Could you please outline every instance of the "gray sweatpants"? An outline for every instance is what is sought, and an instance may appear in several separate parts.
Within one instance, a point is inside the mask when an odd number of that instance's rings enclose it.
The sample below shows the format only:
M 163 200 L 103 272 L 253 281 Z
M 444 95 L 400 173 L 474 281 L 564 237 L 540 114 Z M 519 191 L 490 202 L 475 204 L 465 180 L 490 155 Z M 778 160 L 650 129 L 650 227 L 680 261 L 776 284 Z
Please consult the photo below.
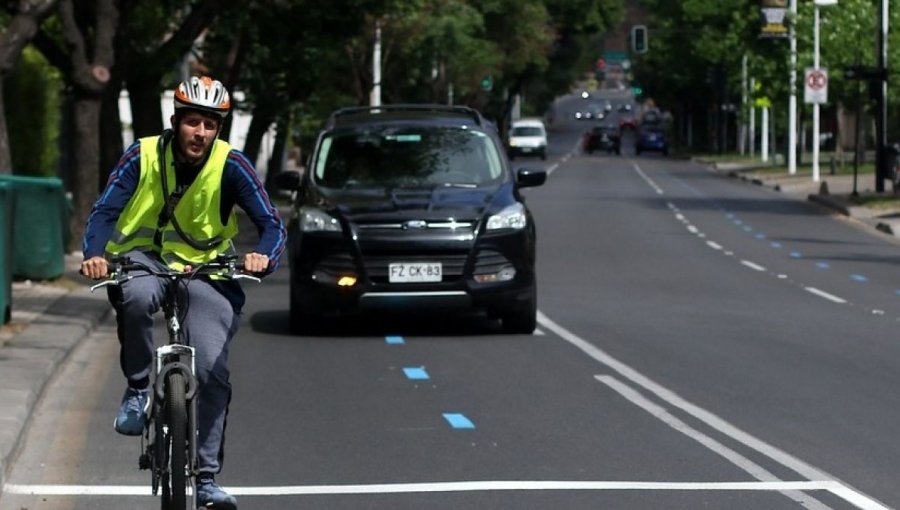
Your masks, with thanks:
M 224 455 L 224 434 L 231 393 L 228 364 L 228 347 L 238 328 L 240 316 L 227 297 L 208 281 L 196 279 L 188 283 L 186 301 L 188 308 L 182 326 L 187 344 L 196 349 L 196 373 L 199 383 L 198 404 L 199 472 L 219 473 Z M 160 311 L 167 282 L 163 278 L 141 277 L 132 280 L 119 287 L 108 287 L 110 300 L 117 313 L 118 337 L 121 345 L 120 358 L 121 368 L 130 385 L 136 387 L 146 386 L 152 373 L 155 348 L 153 334 L 154 314 Z M 127 254 L 133 261 L 144 263 L 162 270 L 166 269 L 165 265 L 154 257 L 135 251 Z

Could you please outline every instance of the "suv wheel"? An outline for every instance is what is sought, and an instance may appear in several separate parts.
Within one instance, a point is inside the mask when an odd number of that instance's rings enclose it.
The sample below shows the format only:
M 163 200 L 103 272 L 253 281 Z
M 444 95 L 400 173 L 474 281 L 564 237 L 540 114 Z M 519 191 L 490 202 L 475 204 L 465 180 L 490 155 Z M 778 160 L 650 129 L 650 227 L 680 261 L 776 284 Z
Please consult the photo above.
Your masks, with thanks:
M 537 311 L 536 300 L 536 287 L 533 286 L 529 299 L 519 307 L 513 311 L 503 314 L 501 318 L 503 332 L 509 334 L 532 334 L 537 326 L 536 315 Z

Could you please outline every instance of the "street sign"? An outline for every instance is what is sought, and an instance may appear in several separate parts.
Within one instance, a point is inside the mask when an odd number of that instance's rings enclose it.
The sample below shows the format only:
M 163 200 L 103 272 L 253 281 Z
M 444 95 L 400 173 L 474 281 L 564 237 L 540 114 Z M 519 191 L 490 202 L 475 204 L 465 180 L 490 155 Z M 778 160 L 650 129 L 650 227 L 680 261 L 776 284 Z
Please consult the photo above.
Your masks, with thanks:
M 827 69 L 806 68 L 805 72 L 804 85 L 805 83 L 804 99 L 805 103 L 820 104 L 827 103 L 827 96 L 828 74 Z

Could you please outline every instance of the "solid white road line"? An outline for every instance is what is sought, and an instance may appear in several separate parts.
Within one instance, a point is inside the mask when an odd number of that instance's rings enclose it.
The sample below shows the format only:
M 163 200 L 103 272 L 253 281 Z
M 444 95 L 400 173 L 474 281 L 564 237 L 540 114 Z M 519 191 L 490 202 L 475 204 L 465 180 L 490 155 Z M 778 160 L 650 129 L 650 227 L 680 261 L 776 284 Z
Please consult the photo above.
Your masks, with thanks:
M 751 460 L 705 434 L 695 429 L 673 415 L 660 406 L 652 402 L 632 388 L 611 376 L 605 375 L 595 375 L 595 379 L 605 384 L 636 405 L 674 429 L 688 436 L 745 471 L 757 479 L 764 482 L 780 481 L 776 476 Z M 785 495 L 809 509 L 825 509 L 830 508 L 817 500 L 799 491 L 784 491 Z
M 627 380 L 649 391 L 670 405 L 680 409 L 721 433 L 755 451 L 811 480 L 836 481 L 856 494 L 860 499 L 866 502 L 865 506 L 855 503 L 857 507 L 867 510 L 887 510 L 887 508 L 876 501 L 854 490 L 833 476 L 743 431 L 716 415 L 687 401 L 677 394 L 653 381 L 639 372 L 609 355 L 591 343 L 575 335 L 554 322 L 538 310 L 538 321 L 543 327 L 579 349 L 589 356 L 617 372 Z
M 722 246 L 712 241 L 707 241 L 706 245 L 707 244 L 710 247 L 715 250 L 722 250 Z
M 487 491 L 576 490 L 592 490 L 599 491 L 626 490 L 649 491 L 654 490 L 677 491 L 815 491 L 845 492 L 846 488 L 835 482 L 823 481 L 714 482 L 669 482 L 615 481 L 501 480 L 493 481 L 478 481 L 414 483 L 362 484 L 256 487 L 242 487 L 224 486 L 225 490 L 236 496 L 289 496 L 312 495 L 381 494 L 460 492 Z M 20 495 L 45 496 L 151 496 L 150 486 L 68 485 L 31 485 L 9 484 L 4 487 L 4 493 Z

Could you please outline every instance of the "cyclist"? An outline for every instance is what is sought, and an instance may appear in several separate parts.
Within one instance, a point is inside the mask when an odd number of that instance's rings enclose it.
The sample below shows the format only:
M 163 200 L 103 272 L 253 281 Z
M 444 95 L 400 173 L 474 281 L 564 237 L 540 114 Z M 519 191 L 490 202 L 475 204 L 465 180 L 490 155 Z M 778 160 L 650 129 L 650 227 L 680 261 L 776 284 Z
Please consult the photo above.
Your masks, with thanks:
M 186 265 L 196 265 L 235 251 L 232 242 L 238 230 L 234 206 L 242 207 L 258 230 L 259 240 L 255 250 L 243 255 L 245 271 L 267 275 L 275 270 L 285 246 L 285 228 L 246 155 L 217 138 L 231 107 L 229 93 L 221 82 L 202 75 L 182 82 L 175 91 L 171 130 L 164 130 L 163 135 L 143 138 L 131 145 L 119 160 L 87 221 L 83 243 L 82 274 L 98 280 L 108 276 L 108 256 L 127 255 L 133 260 L 160 269 L 182 270 Z M 197 480 L 197 500 L 200 507 L 235 510 L 236 499 L 217 486 L 214 477 L 222 468 L 225 421 L 231 394 L 227 361 L 229 343 L 236 333 L 245 296 L 236 280 L 197 279 L 187 286 L 189 312 L 182 327 L 188 344 L 196 348 L 196 373 L 200 386 L 198 400 L 199 474 Z M 154 348 L 152 335 L 153 315 L 160 309 L 164 282 L 156 278 L 136 278 L 126 285 L 108 287 L 109 299 L 116 313 L 121 368 L 128 382 L 114 425 L 116 432 L 137 437 L 144 431 Z

